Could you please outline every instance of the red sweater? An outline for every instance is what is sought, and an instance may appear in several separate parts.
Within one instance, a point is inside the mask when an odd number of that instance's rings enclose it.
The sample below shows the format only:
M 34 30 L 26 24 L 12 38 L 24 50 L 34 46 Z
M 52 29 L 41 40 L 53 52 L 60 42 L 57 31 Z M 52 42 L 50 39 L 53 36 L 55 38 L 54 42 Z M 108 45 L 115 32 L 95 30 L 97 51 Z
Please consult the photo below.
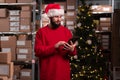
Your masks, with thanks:
M 40 80 L 70 80 L 70 68 L 69 59 L 68 55 L 71 55 L 72 56 L 76 54 L 76 50 L 75 50 L 72 52 L 67 51 L 62 49 L 62 45 L 59 49 L 55 49 L 54 46 L 58 41 L 65 41 L 67 42 L 72 36 L 71 32 L 65 27 L 63 26 L 58 27 L 60 28 L 55 29 L 55 30 L 50 28 L 47 26 L 44 27 L 38 30 L 37 35 L 36 33 L 35 44 L 35 54 L 38 58 L 39 56 L 40 64 L 39 62 L 40 66 Z

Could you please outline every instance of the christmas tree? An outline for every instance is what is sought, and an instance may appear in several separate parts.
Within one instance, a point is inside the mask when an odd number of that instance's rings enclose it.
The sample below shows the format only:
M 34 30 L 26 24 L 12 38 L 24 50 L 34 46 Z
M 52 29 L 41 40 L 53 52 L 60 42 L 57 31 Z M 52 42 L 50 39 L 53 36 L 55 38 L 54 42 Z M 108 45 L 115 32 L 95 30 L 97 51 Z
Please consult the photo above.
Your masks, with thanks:
M 85 0 L 80 0 L 82 4 L 78 7 L 78 11 L 76 20 L 76 24 L 77 24 L 75 28 L 75 32 L 73 33 L 75 37 L 76 38 L 77 38 L 78 45 L 77 46 L 77 55 L 73 57 L 71 57 L 71 78 L 72 76 L 71 80 L 107 80 L 106 77 L 106 70 L 107 68 L 106 63 L 106 59 L 103 54 L 101 48 L 100 50 L 100 45 L 99 40 L 95 32 L 96 26 L 95 21 L 94 23 L 94 19 L 91 8 L 92 5 L 87 5 L 85 2 Z

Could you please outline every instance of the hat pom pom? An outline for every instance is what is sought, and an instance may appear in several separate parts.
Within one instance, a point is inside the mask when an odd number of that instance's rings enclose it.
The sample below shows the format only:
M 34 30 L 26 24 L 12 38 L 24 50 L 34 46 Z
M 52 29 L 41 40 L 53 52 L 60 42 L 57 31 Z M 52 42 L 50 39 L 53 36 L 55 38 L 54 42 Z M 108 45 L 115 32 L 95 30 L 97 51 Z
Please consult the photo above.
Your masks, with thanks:
M 43 21 L 48 21 L 49 19 L 49 18 L 46 13 L 43 13 L 41 17 Z

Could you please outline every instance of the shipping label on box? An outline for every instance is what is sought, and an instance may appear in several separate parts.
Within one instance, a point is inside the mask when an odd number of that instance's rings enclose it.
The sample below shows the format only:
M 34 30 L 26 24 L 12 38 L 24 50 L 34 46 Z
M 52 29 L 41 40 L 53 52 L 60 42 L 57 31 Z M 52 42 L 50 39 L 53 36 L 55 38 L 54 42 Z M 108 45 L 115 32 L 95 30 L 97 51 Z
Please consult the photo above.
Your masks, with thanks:
M 70 25 L 74 25 L 74 21 L 71 21 L 67 20 L 66 22 L 66 26 Z
M 17 53 L 30 54 L 32 54 L 32 48 L 27 48 L 23 47 L 25 48 L 17 48 Z
M 101 27 L 101 29 L 99 30 L 106 31 L 111 31 L 111 28 L 109 27 Z
M 7 36 L 1 36 L 0 40 L 1 38 L 1 41 L 8 41 L 9 39 L 9 37 Z
M 31 32 L 31 26 L 29 25 L 21 25 L 20 28 L 20 32 Z
M 32 54 L 24 54 L 18 53 L 17 56 L 17 60 L 20 61 L 31 61 L 32 59 Z
M 110 23 L 111 22 L 111 18 L 103 17 L 101 17 L 100 20 L 100 22 L 109 22 Z
M 67 5 L 67 10 L 75 10 L 75 5 Z
M 28 47 L 28 48 L 32 47 L 32 41 L 30 40 L 17 40 L 17 47 L 21 48 L 25 47 L 24 48 Z
M 30 30 L 30 25 L 21 25 L 20 28 L 20 30 Z
M 17 41 L 17 46 L 25 46 L 25 41 Z
M 20 31 L 19 26 L 10 26 L 10 31 L 15 32 L 16 32 Z
M 21 76 L 23 76 L 30 77 L 32 73 L 32 71 L 27 69 L 23 69 L 22 71 L 21 69 Z
M 75 16 L 76 15 L 75 11 L 67 11 L 67 16 Z
M 9 10 L 9 15 L 11 16 L 15 16 L 16 14 L 16 16 L 20 15 L 20 10 Z
M 0 64 L 0 76 L 10 76 L 10 65 L 8 64 Z
M 12 52 L 11 49 L 12 48 L 2 48 L 2 50 L 0 51 L 5 52 Z
M 18 16 L 10 16 L 9 19 L 9 21 L 20 21 L 20 17 Z
M 28 49 L 19 49 L 19 53 L 28 53 Z
M 20 26 L 20 22 L 10 22 L 10 26 L 16 26 L 16 27 Z

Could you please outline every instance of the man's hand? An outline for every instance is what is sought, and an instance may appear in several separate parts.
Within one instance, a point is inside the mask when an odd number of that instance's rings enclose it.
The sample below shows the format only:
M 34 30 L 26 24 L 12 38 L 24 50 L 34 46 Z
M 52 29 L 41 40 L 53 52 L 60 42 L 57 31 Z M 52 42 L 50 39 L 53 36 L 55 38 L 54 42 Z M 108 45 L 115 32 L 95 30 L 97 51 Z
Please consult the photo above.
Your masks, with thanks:
M 73 43 L 74 42 L 70 41 L 70 44 L 66 43 L 64 43 L 64 49 L 67 50 L 72 51 L 70 52 L 74 51 L 74 49 L 77 44 L 77 42 Z
M 55 44 L 55 48 L 59 48 L 59 46 L 62 46 L 63 44 L 63 47 L 66 42 L 64 41 L 60 41 Z

